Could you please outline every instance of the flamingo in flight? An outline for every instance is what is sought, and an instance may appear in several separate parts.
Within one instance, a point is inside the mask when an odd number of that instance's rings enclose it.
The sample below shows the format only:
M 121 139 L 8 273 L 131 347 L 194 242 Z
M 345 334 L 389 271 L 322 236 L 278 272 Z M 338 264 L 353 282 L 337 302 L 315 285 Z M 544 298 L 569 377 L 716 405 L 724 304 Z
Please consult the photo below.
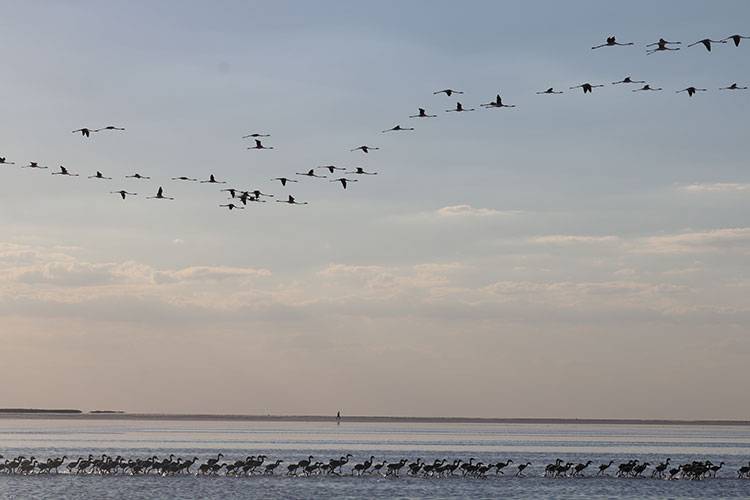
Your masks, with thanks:
M 135 196 L 138 193 L 134 193 L 128 192 L 124 190 L 119 190 L 121 191 L 113 191 L 109 193 L 114 194 L 119 194 L 123 200 L 125 200 L 127 195 Z
M 461 91 L 457 91 L 452 89 L 446 89 L 442 90 L 433 92 L 434 96 L 442 93 L 447 94 L 445 95 L 449 97 L 455 94 L 462 94 L 465 92 Z
M 96 174 L 88 177 L 90 179 L 99 179 L 110 180 L 113 178 L 103 176 L 103 174 L 99 171 L 97 171 Z
M 682 44 L 679 41 L 675 42 L 671 42 L 664 39 L 660 38 L 658 42 L 646 45 L 646 47 L 651 47 L 656 46 L 656 49 L 646 50 L 648 56 L 656 52 L 665 51 L 676 51 L 681 49 L 679 48 L 674 48 L 666 46 L 671 45 Z
M 328 176 L 320 176 L 316 174 L 315 175 L 314 169 L 311 169 L 305 173 L 296 172 L 297 175 L 312 177 L 322 178 L 326 178 Z
M 254 196 L 251 196 L 250 192 L 246 191 L 244 191 L 236 198 L 241 201 L 243 205 L 247 205 L 248 200 L 249 201 L 260 202 L 259 198 Z
M 13 165 L 16 163 L 7 161 L 6 157 L 0 157 L 0 164 L 7 165 Z
M 243 139 L 252 138 L 264 138 L 271 137 L 271 135 L 270 134 L 252 133 L 253 134 L 249 134 L 242 137 Z
M 510 108 L 517 107 L 514 105 L 508 105 L 503 103 L 502 100 L 501 96 L 497 93 L 495 100 L 488 103 L 482 104 L 481 105 L 482 107 L 489 108 L 500 108 L 505 107 Z
M 548 94 L 562 94 L 565 92 L 561 91 L 555 91 L 553 87 L 551 87 L 543 91 L 539 91 L 535 93 L 539 95 Z
M 592 93 L 593 88 L 602 87 L 605 85 L 595 85 L 588 83 L 584 83 L 578 86 L 570 87 L 570 89 L 582 88 L 584 94 L 588 93 Z
M 60 170 L 59 172 L 53 172 L 52 175 L 56 175 L 73 176 L 79 176 L 79 174 L 73 174 L 68 171 L 65 167 L 61 165 L 60 168 L 59 166 Z
M 631 42 L 627 43 L 620 43 L 616 41 L 616 37 L 614 36 L 610 36 L 606 38 L 606 42 L 603 44 L 595 46 L 592 47 L 592 50 L 597 49 L 604 47 L 621 46 L 631 46 L 635 44 Z
M 231 197 L 231 198 L 235 198 L 236 196 L 237 189 L 232 188 L 226 188 L 228 189 L 223 189 L 219 190 L 222 192 L 226 192 L 230 193 Z
M 315 167 L 321 169 L 326 169 L 332 174 L 333 174 L 335 170 L 346 170 L 346 169 L 342 167 L 338 167 L 333 165 L 324 165 L 326 166 L 321 166 Z
M 708 38 L 704 39 L 700 40 L 691 44 L 687 45 L 688 48 L 696 45 L 701 44 L 705 47 L 708 52 L 711 52 L 712 48 L 712 43 L 720 43 L 724 44 L 728 42 L 725 40 L 712 40 Z
M 198 180 L 198 179 L 186 177 L 187 176 L 182 176 L 178 177 L 174 177 L 170 179 L 172 180 L 189 181 L 194 182 Z
M 230 203 L 228 204 L 218 205 L 221 207 L 225 207 L 229 209 L 229 211 L 236 209 L 245 209 L 245 207 L 234 205 L 236 204 Z
M 697 88 L 692 86 L 678 91 L 676 91 L 676 93 L 687 92 L 690 98 L 691 97 L 697 92 L 703 92 L 707 91 L 707 89 Z
M 210 174 L 209 179 L 200 181 L 200 183 L 222 184 L 226 184 L 226 182 L 224 181 L 218 181 L 216 180 L 214 175 L 212 174 Z
M 149 199 L 159 199 L 174 200 L 174 198 L 164 196 L 163 192 L 163 188 L 160 186 L 155 196 L 146 198 Z
M 291 195 L 289 195 L 287 200 L 275 200 L 278 202 L 283 203 L 301 205 L 305 205 L 309 203 L 307 202 L 299 202 Z
M 375 147 L 364 145 L 359 147 L 351 149 L 350 151 L 356 151 L 360 150 L 364 153 L 369 153 L 370 150 L 377 150 L 381 149 L 379 147 Z
M 257 150 L 264 149 L 274 149 L 274 147 L 270 147 L 264 146 L 260 140 L 259 139 L 255 139 L 255 146 L 253 147 L 249 147 L 246 149 L 259 149 Z
M 96 131 L 85 127 L 83 128 L 77 129 L 72 131 L 72 133 L 79 133 L 79 132 L 85 137 L 90 137 L 91 132 L 95 132 Z
M 125 176 L 125 178 L 132 178 L 142 180 L 150 180 L 151 178 L 147 176 L 144 176 L 138 173 L 136 173 L 132 175 Z
M 350 174 L 367 175 L 377 175 L 377 172 L 369 172 L 365 171 L 362 167 L 356 167 L 355 171 L 346 172 Z
M 261 196 L 270 197 L 274 197 L 274 195 L 270 194 L 262 193 L 260 190 L 256 189 L 248 192 L 251 194 L 256 198 L 258 198 Z
M 355 179 L 348 179 L 343 177 L 336 179 L 328 181 L 331 182 L 340 182 L 344 189 L 346 189 L 349 182 L 357 182 L 357 180 Z
M 645 81 L 641 81 L 633 80 L 630 76 L 626 76 L 623 80 L 615 82 L 612 82 L 613 85 L 618 84 L 629 84 L 633 83 L 634 84 L 643 84 L 647 83 Z
M 410 115 L 409 118 L 428 118 L 437 117 L 437 115 L 430 115 L 426 112 L 425 108 L 418 108 L 418 114 L 414 115 Z
M 98 132 L 106 130 L 115 131 L 124 131 L 127 129 L 120 127 L 118 127 L 110 125 L 105 127 L 93 130 L 93 132 Z
M 632 90 L 632 92 L 647 91 L 660 91 L 664 89 L 660 88 L 652 88 L 648 83 L 641 88 Z
M 283 187 L 284 186 L 289 182 L 297 183 L 299 181 L 297 180 L 291 179 L 284 177 L 278 177 L 270 180 L 279 180 Z
M 719 90 L 747 90 L 749 86 L 739 87 L 737 83 L 733 83 L 727 87 L 720 88 Z
M 27 168 L 44 169 L 48 169 L 48 167 L 46 166 L 41 166 L 36 162 L 30 162 L 30 164 L 28 165 L 23 166 L 20 168 Z
M 395 131 L 411 131 L 415 130 L 414 128 L 402 127 L 399 125 L 397 125 L 389 129 L 383 130 L 382 133 L 385 133 Z
M 456 103 L 456 108 L 454 109 L 444 110 L 447 112 L 464 112 L 475 111 L 475 109 L 473 108 L 464 108 L 462 104 L 459 102 Z
M 750 37 L 735 34 L 724 39 L 723 40 L 723 41 L 727 41 L 731 39 L 734 43 L 736 47 L 738 47 L 742 39 L 750 39 Z

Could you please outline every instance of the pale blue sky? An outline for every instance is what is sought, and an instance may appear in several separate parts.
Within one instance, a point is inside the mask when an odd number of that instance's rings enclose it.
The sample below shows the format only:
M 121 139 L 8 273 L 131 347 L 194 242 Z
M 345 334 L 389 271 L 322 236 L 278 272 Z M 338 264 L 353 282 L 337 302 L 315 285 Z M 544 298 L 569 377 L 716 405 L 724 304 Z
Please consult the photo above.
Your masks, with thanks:
M 341 406 L 349 413 L 523 416 L 746 418 L 750 405 L 716 387 L 729 378 L 747 376 L 750 310 L 747 131 L 750 92 L 718 92 L 717 87 L 750 83 L 750 40 L 717 46 L 712 53 L 686 43 L 750 32 L 748 2 L 228 2 L 59 2 L 2 2 L 0 154 L 18 163 L 62 164 L 82 175 L 75 180 L 10 166 L 0 169 L 0 336 L 8 347 L 0 362 L 20 375 L 0 389 L 0 400 L 9 405 L 111 407 L 142 411 L 325 412 Z M 205 178 L 211 173 L 237 187 L 254 188 L 311 202 L 302 208 L 268 203 L 230 214 L 217 208 L 225 199 L 215 186 L 174 183 L 168 178 L 183 175 Z M 343 190 L 338 185 L 309 178 L 283 189 L 269 179 L 330 163 L 380 172 Z M 518 108 L 445 114 L 457 101 L 431 92 L 448 87 L 464 90 L 460 101 L 473 108 L 499 93 Z M 232 376 L 263 383 L 244 400 L 214 387 Z M 273 151 L 246 151 L 242 135 L 255 131 L 270 132 Z M 632 93 L 625 85 L 609 85 L 628 74 L 666 90 L 659 93 Z M 646 56 L 644 46 L 662 37 L 684 42 L 680 51 Z M 70 130 L 113 124 L 128 130 L 84 139 Z M 111 374 L 84 395 L 78 388 L 92 371 Z M 611 34 L 636 46 L 589 50 Z M 671 402 L 655 403 L 647 389 L 677 391 Z M 607 84 L 586 96 L 567 87 L 586 82 Z M 70 385 L 49 390 L 43 377 L 58 372 Z M 419 105 L 440 116 L 432 120 L 409 120 Z M 145 200 L 161 184 L 175 202 Z M 164 370 L 174 374 L 145 390 L 143 380 Z M 673 92 L 691 85 L 711 89 L 692 98 Z M 124 202 L 108 192 L 118 188 L 140 193 Z M 348 151 L 361 143 L 383 148 L 368 155 Z M 415 132 L 380 134 L 396 124 L 417 127 Z M 122 179 L 135 171 L 155 178 L 148 183 Z M 96 170 L 116 179 L 104 182 L 84 179 Z M 562 96 L 534 95 L 550 86 L 566 91 Z M 183 371 L 195 372 L 165 398 Z M 705 400 L 695 400 L 695 387 L 710 389 Z M 31 368 L 41 376 L 29 380 L 20 374 Z M 342 383 L 334 393 L 325 384 Z

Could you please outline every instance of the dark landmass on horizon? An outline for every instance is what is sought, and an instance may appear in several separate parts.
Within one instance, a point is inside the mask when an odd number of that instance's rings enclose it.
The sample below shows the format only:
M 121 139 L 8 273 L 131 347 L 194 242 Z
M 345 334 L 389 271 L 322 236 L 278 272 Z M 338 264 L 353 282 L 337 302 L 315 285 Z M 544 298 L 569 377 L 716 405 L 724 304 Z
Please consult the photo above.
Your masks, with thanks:
M 34 409 L 0 408 L 0 418 L 50 418 L 92 420 L 143 420 L 212 421 L 283 422 L 336 422 L 336 415 L 253 415 L 231 414 L 177 414 L 131 413 L 109 410 L 95 410 L 87 413 L 76 409 Z M 495 418 L 473 417 L 416 417 L 394 416 L 348 416 L 344 415 L 341 422 L 368 423 L 455 423 L 478 424 L 575 424 L 598 425 L 711 425 L 744 426 L 750 425 L 750 420 L 732 420 L 710 419 L 687 420 L 675 419 L 617 419 L 595 418 Z

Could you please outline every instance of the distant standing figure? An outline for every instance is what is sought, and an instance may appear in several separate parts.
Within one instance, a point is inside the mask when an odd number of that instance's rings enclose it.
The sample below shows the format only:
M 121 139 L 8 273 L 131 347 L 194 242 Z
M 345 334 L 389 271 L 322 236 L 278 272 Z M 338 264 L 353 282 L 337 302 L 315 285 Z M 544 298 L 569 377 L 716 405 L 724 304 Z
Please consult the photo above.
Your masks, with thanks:
M 341 419 L 341 413 L 342 412 L 338 411 L 336 417 L 337 425 L 340 425 Z

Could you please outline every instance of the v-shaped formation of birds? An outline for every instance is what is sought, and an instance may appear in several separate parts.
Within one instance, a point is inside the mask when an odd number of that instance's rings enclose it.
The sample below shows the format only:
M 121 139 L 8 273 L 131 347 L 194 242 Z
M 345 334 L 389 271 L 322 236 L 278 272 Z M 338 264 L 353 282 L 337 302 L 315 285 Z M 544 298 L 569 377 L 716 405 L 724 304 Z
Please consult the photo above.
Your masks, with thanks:
M 283 177 L 276 177 L 270 180 L 277 181 L 284 187 L 303 178 L 326 179 L 330 182 L 340 184 L 345 190 L 350 183 L 359 181 L 346 175 L 359 177 L 377 175 L 377 172 L 366 170 L 362 167 L 345 168 L 334 165 L 322 165 L 293 174 L 299 178 Z M 237 188 L 223 188 L 219 191 L 228 193 L 228 201 L 218 206 L 230 210 L 245 209 L 248 202 L 266 202 L 265 198 L 274 198 L 273 194 L 264 193 L 258 189 L 248 190 Z M 731 42 L 738 48 L 743 39 L 750 39 L 750 36 L 733 35 L 717 40 L 706 38 L 687 45 L 686 47 L 702 46 L 710 53 L 715 44 L 725 45 Z M 670 41 L 660 38 L 657 42 L 646 44 L 646 54 L 651 55 L 660 52 L 675 52 L 680 50 L 682 43 L 678 41 Z M 643 85 L 631 91 L 635 92 L 662 91 L 662 87 L 655 87 L 643 80 L 635 80 L 628 76 L 619 81 L 611 82 L 611 85 Z M 263 145 L 263 139 L 269 138 L 271 134 L 255 132 L 241 138 L 255 141 L 247 150 L 275 150 L 273 146 Z M 92 128 L 84 127 L 71 131 L 89 139 L 95 133 L 125 131 L 125 128 L 110 125 L 100 128 Z M 202 180 L 185 176 L 171 177 L 171 181 L 196 182 L 203 184 L 228 184 L 218 180 L 211 173 L 207 178 Z M 494 99 L 479 106 L 486 109 L 515 108 L 516 105 L 504 103 L 499 93 Z M 609 36 L 604 43 L 591 47 L 592 50 L 610 47 L 633 46 L 633 42 L 619 43 L 615 36 Z M 569 87 L 570 90 L 581 88 L 584 94 L 592 93 L 596 89 L 605 85 L 586 82 L 579 85 Z M 275 202 L 296 205 L 307 205 L 308 201 L 298 201 L 292 194 L 287 194 L 285 198 L 280 196 Z M 409 115 L 409 119 L 437 118 L 436 114 L 430 114 L 425 108 L 418 108 L 417 114 Z M 148 196 L 147 199 L 174 200 L 175 198 L 166 195 L 163 186 L 159 186 L 153 196 Z M 708 89 L 689 86 L 674 92 L 685 93 L 690 97 Z M 62 165 L 51 174 L 72 177 L 79 177 L 79 173 L 74 173 Z M 415 127 L 405 127 L 398 124 L 393 127 L 383 130 L 382 133 L 415 131 Z M 465 107 L 461 102 L 456 102 L 456 106 L 444 112 L 474 112 L 476 108 Z M 124 200 L 130 196 L 137 196 L 138 193 L 123 189 L 109 191 L 119 196 Z M 444 94 L 448 97 L 464 94 L 461 91 L 448 88 L 434 92 L 434 95 Z M 381 148 L 365 145 L 349 150 L 368 154 Z M 748 90 L 748 86 L 743 86 L 733 83 L 717 90 L 733 91 Z M 563 91 L 551 87 L 535 93 L 541 95 L 550 95 L 563 94 Z M 19 167 L 46 170 L 50 167 L 40 165 L 36 161 Z M 98 171 L 86 178 L 97 180 L 113 180 Z M 150 180 L 151 177 L 135 173 L 124 177 L 140 181 Z M 4 156 L 0 156 L 0 166 L 17 164 Z M 343 174 L 337 174 L 340 170 Z

